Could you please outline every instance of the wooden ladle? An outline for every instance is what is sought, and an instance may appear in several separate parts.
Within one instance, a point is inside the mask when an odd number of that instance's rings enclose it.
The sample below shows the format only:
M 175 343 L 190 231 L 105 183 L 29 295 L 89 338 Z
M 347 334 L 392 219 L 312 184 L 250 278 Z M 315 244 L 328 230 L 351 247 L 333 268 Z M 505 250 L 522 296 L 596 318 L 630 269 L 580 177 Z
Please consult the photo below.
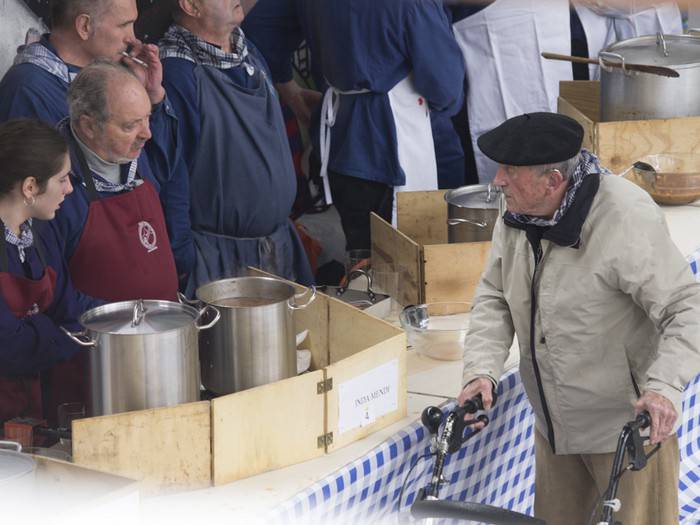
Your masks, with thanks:
M 672 78 L 677 78 L 681 75 L 675 70 L 668 67 L 625 63 L 624 68 L 630 71 L 634 71 Z M 599 59 L 558 54 L 546 52 L 542 52 L 541 56 L 546 59 L 554 60 L 567 61 L 577 63 L 600 65 Z M 606 67 L 612 67 L 621 68 L 623 64 L 603 61 Z

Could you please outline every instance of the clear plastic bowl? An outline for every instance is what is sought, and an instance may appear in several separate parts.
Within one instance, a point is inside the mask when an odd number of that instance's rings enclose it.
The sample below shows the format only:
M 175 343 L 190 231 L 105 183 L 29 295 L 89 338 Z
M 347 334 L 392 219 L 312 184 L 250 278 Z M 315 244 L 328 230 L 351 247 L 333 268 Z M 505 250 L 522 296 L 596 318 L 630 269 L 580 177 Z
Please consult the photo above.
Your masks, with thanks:
M 625 178 L 632 181 L 647 191 L 657 203 L 667 205 L 679 205 L 688 204 L 700 199 L 700 155 L 694 154 L 673 153 L 675 154 L 663 154 L 649 155 L 639 159 L 640 163 L 636 164 L 624 174 Z M 644 164 L 648 165 L 651 169 L 645 169 Z
M 399 317 L 402 328 L 406 331 L 409 346 L 413 347 L 418 353 L 434 359 L 443 360 L 461 360 L 463 355 L 464 341 L 469 325 L 469 316 L 471 309 L 471 304 L 466 302 L 441 302 L 424 304 L 406 307 L 401 313 Z

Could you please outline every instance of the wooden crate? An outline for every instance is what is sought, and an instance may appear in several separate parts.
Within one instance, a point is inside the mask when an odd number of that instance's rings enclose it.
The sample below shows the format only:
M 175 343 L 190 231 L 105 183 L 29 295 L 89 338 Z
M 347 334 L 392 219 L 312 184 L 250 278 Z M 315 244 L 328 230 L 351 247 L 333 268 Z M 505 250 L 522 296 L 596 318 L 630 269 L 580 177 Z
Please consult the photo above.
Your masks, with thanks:
M 445 190 L 417 192 L 397 192 L 397 229 L 375 214 L 371 215 L 372 263 L 386 263 L 394 266 L 399 273 L 399 302 L 404 305 L 448 301 L 471 301 L 487 259 L 491 241 L 448 244 L 447 205 L 444 200 Z
M 585 131 L 583 146 L 596 154 L 601 159 L 601 164 L 615 173 L 620 173 L 645 155 L 664 153 L 694 153 L 700 146 L 700 117 L 690 117 L 670 119 L 600 122 L 600 83 L 596 81 L 561 81 L 560 86 L 560 95 L 558 101 L 558 111 L 577 120 L 583 127 Z
M 210 439 L 211 435 L 210 402 L 204 401 L 170 407 L 137 411 L 72 421 L 72 443 L 73 459 L 76 464 L 98 470 L 142 481 L 143 492 L 150 493 L 206 487 L 210 485 L 211 473 L 211 452 Z
M 222 397 L 212 400 L 212 467 L 214 485 L 218 485 L 318 457 L 362 438 L 405 417 L 406 413 L 406 335 L 399 329 L 334 298 L 319 293 L 314 301 L 307 309 L 295 311 L 295 329 L 297 333 L 309 329 L 308 348 L 312 353 L 311 371 L 296 377 Z M 362 402 L 376 395 L 391 402 L 380 407 L 381 413 L 372 414 L 370 409 L 361 414 L 359 420 L 354 406 L 348 407 L 348 400 Z M 369 409 L 378 404 L 364 403 Z
M 312 352 L 311 371 L 296 377 L 203 402 L 77 420 L 73 422 L 73 454 L 76 464 L 142 481 L 142 490 L 148 494 L 218 485 L 318 457 L 362 438 L 405 417 L 407 400 L 406 375 L 406 339 L 402 330 L 334 298 L 319 294 L 307 308 L 294 311 L 295 333 L 310 330 L 304 346 Z M 357 400 L 359 408 L 347 405 Z M 307 290 L 295 284 L 299 292 Z

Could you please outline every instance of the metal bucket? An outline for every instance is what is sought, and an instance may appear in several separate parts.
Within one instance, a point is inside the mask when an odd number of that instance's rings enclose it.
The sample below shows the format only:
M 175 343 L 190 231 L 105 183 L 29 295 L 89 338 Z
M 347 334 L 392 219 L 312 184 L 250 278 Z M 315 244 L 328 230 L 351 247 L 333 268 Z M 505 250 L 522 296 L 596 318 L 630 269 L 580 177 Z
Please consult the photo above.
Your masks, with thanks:
M 444 198 L 448 205 L 448 243 L 487 241 L 491 240 L 493 229 L 498 219 L 503 215 L 504 207 L 502 193 L 499 188 L 489 185 L 469 185 L 450 190 L 446 193 Z
M 198 333 L 215 325 L 220 314 L 210 306 L 198 311 L 191 306 L 167 301 L 145 300 L 113 303 L 89 310 L 79 320 L 85 331 L 68 335 L 79 344 L 88 348 L 89 384 L 88 412 L 90 416 L 106 415 L 130 411 L 169 406 L 199 400 L 199 386 Z M 199 324 L 203 318 L 210 315 L 214 318 L 205 325 Z
M 212 329 L 200 335 L 200 355 L 202 384 L 209 390 L 217 394 L 228 394 L 295 376 L 296 372 L 296 351 L 293 310 L 305 308 L 315 299 L 316 290 L 312 287 L 310 296 L 305 304 L 297 304 L 297 300 L 307 294 L 296 294 L 293 286 L 281 280 L 264 277 L 240 277 L 211 282 L 197 289 L 196 296 L 199 301 L 216 307 L 221 313 L 221 321 Z

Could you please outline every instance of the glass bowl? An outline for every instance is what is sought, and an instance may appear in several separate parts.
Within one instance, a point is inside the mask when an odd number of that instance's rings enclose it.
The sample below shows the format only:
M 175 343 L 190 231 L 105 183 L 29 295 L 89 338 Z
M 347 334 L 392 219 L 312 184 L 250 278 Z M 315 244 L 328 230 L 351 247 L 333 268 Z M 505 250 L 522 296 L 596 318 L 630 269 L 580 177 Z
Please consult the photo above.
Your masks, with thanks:
M 463 355 L 464 341 L 469 325 L 469 316 L 471 309 L 471 303 L 463 302 L 437 302 L 406 307 L 401 313 L 399 317 L 400 322 L 407 335 L 408 345 L 414 348 L 418 353 L 434 359 L 443 360 L 461 360 Z

